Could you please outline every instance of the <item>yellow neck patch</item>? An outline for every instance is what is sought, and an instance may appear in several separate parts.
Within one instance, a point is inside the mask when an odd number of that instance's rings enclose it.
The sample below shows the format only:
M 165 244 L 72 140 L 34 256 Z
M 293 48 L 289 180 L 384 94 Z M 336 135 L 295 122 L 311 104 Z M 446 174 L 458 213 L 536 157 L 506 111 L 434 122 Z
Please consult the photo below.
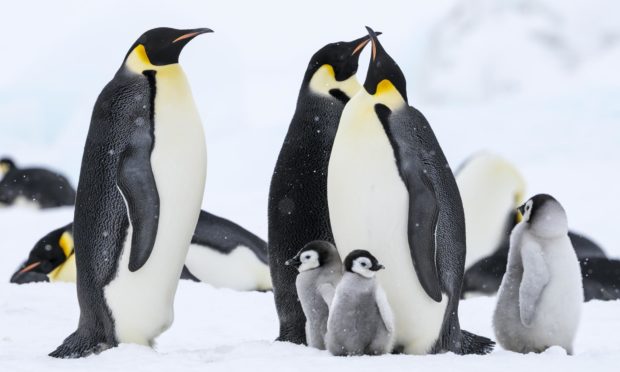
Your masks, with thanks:
M 59 245 L 63 251 L 65 255 L 65 257 L 68 257 L 73 253 L 74 249 L 74 241 L 71 234 L 68 232 L 64 232 L 61 236 L 59 240 Z
M 324 64 L 314 73 L 310 81 L 309 86 L 310 90 L 317 94 L 328 95 L 330 90 L 334 89 L 338 89 L 345 93 L 350 98 L 354 96 L 361 88 L 361 86 L 357 80 L 356 76 L 354 75 L 343 81 L 337 81 L 335 75 L 334 67 L 328 64 Z
M 129 69 L 137 73 L 142 73 L 144 70 L 155 69 L 155 66 L 151 63 L 149 58 L 146 52 L 144 45 L 140 44 L 134 48 L 128 56 L 125 63 Z
M 373 95 L 378 102 L 384 104 L 393 110 L 398 108 L 406 104 L 405 100 L 390 80 L 384 79 L 378 83 L 375 94 Z
M 48 279 L 49 278 L 51 282 L 76 282 L 76 271 L 75 254 L 71 254 L 64 263 L 59 266 L 48 274 Z

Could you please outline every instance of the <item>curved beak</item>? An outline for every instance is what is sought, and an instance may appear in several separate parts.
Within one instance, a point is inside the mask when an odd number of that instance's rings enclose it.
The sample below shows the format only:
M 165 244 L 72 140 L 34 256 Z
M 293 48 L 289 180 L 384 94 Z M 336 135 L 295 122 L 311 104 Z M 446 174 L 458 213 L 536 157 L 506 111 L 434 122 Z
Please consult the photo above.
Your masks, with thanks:
M 19 284 L 23 284 L 35 282 L 48 282 L 49 280 L 48 276 L 43 273 L 32 271 L 36 268 L 41 265 L 41 262 L 35 262 L 30 264 L 29 264 L 24 267 L 13 274 L 10 280 L 11 283 Z
M 187 40 L 188 41 L 201 34 L 214 32 L 214 31 L 208 28 L 196 28 L 198 29 L 184 30 L 184 34 L 183 34 L 175 39 L 172 43 L 176 43 L 183 40 Z

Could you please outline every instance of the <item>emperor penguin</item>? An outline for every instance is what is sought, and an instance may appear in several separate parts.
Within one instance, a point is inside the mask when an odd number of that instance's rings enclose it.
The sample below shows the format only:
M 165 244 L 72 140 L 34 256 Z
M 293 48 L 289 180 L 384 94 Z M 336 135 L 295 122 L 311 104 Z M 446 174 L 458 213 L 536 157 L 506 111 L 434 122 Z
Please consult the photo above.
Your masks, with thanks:
M 28 258 L 18 269 L 12 276 L 10 280 L 11 283 L 22 284 L 36 282 L 76 282 L 76 275 L 74 245 L 72 233 L 72 224 L 68 224 L 49 233 L 40 239 L 31 250 Z
M 341 118 L 329 162 L 328 177 L 328 198 L 330 219 L 336 245 L 342 257 L 357 249 L 368 250 L 390 269 L 377 275 L 378 281 L 385 290 L 395 315 L 396 331 L 396 344 L 409 354 L 422 354 L 449 351 L 459 354 L 486 354 L 492 350 L 494 343 L 489 339 L 461 330 L 458 315 L 458 309 L 465 259 L 465 223 L 462 204 L 452 171 L 428 122 L 420 112 L 408 104 L 405 79 L 401 70 L 378 41 L 373 31 L 368 27 L 372 40 L 371 60 L 364 88 L 347 103 Z
M 11 206 L 17 204 L 31 205 L 38 208 L 43 209 L 74 205 L 75 201 L 76 193 L 73 187 L 66 177 L 57 172 L 41 168 L 18 168 L 14 161 L 9 158 L 0 159 L 0 207 L 5 206 Z
M 327 208 L 327 167 L 334 139 L 344 104 L 362 88 L 356 77 L 360 53 L 369 41 L 370 37 L 366 36 L 350 42 L 339 42 L 328 44 L 313 55 L 308 65 L 300 88 L 296 109 L 277 160 L 270 184 L 268 207 L 268 236 L 270 268 L 276 307 L 279 319 L 279 335 L 277 340 L 301 344 L 306 342 L 304 327 L 306 322 L 295 287 L 296 269 L 283 265 L 285 261 L 297 253 L 297 249 L 314 240 L 322 240 L 334 243 Z
M 342 261 L 334 245 L 326 241 L 314 241 L 307 244 L 291 259 L 286 261 L 285 265 L 295 267 L 299 272 L 296 279 L 296 287 L 300 302 L 306 318 L 305 332 L 308 346 L 323 350 L 325 349 L 325 338 L 330 306 L 335 294 L 336 287 L 343 274 Z
M 331 307 L 327 326 L 326 343 L 328 350 L 334 355 L 340 356 L 361 355 L 378 355 L 392 352 L 393 347 L 395 327 L 393 314 L 384 291 L 379 285 L 375 277 L 376 273 L 384 268 L 370 252 L 362 250 L 354 250 L 344 259 L 345 273 L 337 287 L 334 299 Z
M 583 299 L 583 293 L 580 269 L 576 254 L 568 236 L 567 216 L 561 204 L 552 196 L 545 194 L 537 194 L 519 208 L 524 220 L 514 228 L 510 240 L 510 249 L 506 274 L 503 278 L 493 319 L 493 324 L 498 342 L 505 349 L 521 353 L 541 352 L 552 346 L 562 346 L 569 354 L 573 354 L 573 343 L 579 324 Z
M 79 327 L 49 356 L 65 358 L 85 356 L 124 343 L 152 345 L 155 338 L 168 328 L 173 320 L 173 302 L 178 282 L 200 211 L 203 196 L 206 172 L 206 148 L 203 128 L 184 73 L 177 60 L 184 46 L 196 36 L 212 30 L 204 28 L 185 30 L 157 28 L 145 32 L 131 47 L 117 73 L 100 94 L 95 104 L 84 150 L 78 187 L 73 227 L 77 270 L 77 288 L 80 311 Z

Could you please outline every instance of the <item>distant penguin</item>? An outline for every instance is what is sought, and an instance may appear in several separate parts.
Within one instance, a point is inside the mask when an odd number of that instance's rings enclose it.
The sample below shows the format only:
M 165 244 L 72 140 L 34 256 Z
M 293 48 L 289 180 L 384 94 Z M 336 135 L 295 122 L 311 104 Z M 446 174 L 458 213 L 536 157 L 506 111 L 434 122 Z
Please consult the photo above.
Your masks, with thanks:
M 335 293 L 335 289 L 343 274 L 342 262 L 337 250 L 331 243 L 324 241 L 314 241 L 307 244 L 292 258 L 284 264 L 295 267 L 299 272 L 296 279 L 296 287 L 300 302 L 306 318 L 305 332 L 308 346 L 323 350 L 325 349 L 325 337 L 330 306 Z
M 197 35 L 212 31 L 206 28 L 185 30 L 158 28 L 146 32 L 132 45 L 115 77 L 102 91 L 95 105 L 84 150 L 77 195 L 73 229 L 76 249 L 77 287 L 81 313 L 78 328 L 50 355 L 54 357 L 81 357 L 124 343 L 152 345 L 155 339 L 173 323 L 173 302 L 178 282 L 200 211 L 204 190 L 206 170 L 206 149 L 203 128 L 184 73 L 177 60 L 184 46 Z
M 354 250 L 346 258 L 344 263 L 345 272 L 342 279 L 338 285 L 330 311 L 327 328 L 326 343 L 328 350 L 334 355 L 340 356 L 361 355 L 378 355 L 392 352 L 395 330 L 394 317 L 385 293 L 376 280 L 375 276 L 378 271 L 384 268 L 371 253 L 363 250 Z
M 0 207 L 23 203 L 35 206 L 42 209 L 74 205 L 76 193 L 68 180 L 62 175 L 56 172 L 40 168 L 27 168 L 21 169 L 17 167 L 12 159 L 6 158 L 0 159 Z
M 523 177 L 515 166 L 501 157 L 491 153 L 483 152 L 471 156 L 459 167 L 455 173 L 456 180 L 463 203 L 466 225 L 466 240 L 467 248 L 465 268 L 469 268 L 472 264 L 496 251 L 506 235 L 508 235 L 516 222 L 507 220 L 508 216 L 524 201 L 526 185 Z
M 305 342 L 304 326 L 305 318 L 297 296 L 295 285 L 296 270 L 283 265 L 285 261 L 297 253 L 297 249 L 314 240 L 333 241 L 327 206 L 327 168 L 333 142 L 344 105 L 361 87 L 356 77 L 359 55 L 370 39 L 366 36 L 353 41 L 328 44 L 313 55 L 305 73 L 297 101 L 297 106 L 276 163 L 270 186 L 268 209 L 268 233 L 270 268 L 280 327 L 278 340 L 301 344 Z
M 72 233 L 72 224 L 68 224 L 51 232 L 39 240 L 31 250 L 28 258 L 18 269 L 13 275 L 10 280 L 11 283 L 22 284 L 34 282 L 76 282 L 76 275 L 74 249 L 74 245 Z
M 185 263 L 185 270 L 196 279 L 214 286 L 244 291 L 251 290 L 271 290 L 271 283 L 268 264 L 268 258 L 267 243 L 254 234 L 235 223 L 207 212 L 201 211 Z
M 180 278 L 204 282 L 214 286 L 239 290 L 267 290 L 271 288 L 268 265 L 267 243 L 249 231 L 233 222 L 201 210 L 199 219 L 182 273 Z M 74 249 L 72 231 L 72 223 L 64 227 L 51 232 L 37 242 L 31 251 L 28 259 L 11 278 L 12 283 L 21 284 L 44 281 L 76 282 Z
M 404 74 L 369 29 L 373 44 L 371 60 L 364 88 L 348 102 L 343 112 L 329 162 L 328 179 L 328 195 L 330 219 L 336 245 L 342 257 L 357 249 L 365 249 L 391 269 L 382 273 L 378 278 L 387 295 L 396 319 L 396 342 L 407 354 L 422 354 L 449 351 L 459 354 L 485 354 L 491 351 L 494 343 L 489 339 L 460 330 L 458 311 L 465 257 L 465 224 L 462 205 L 455 179 L 439 144 L 428 122 L 420 112 L 408 104 Z
M 541 352 L 552 346 L 562 346 L 569 354 L 573 354 L 573 343 L 580 320 L 583 293 L 580 269 L 577 257 L 569 239 L 566 213 L 560 203 L 550 195 L 538 194 L 526 202 L 520 209 L 524 220 L 516 226 L 511 235 L 507 272 L 502 281 L 493 318 L 493 324 L 498 342 L 506 349 L 520 353 Z

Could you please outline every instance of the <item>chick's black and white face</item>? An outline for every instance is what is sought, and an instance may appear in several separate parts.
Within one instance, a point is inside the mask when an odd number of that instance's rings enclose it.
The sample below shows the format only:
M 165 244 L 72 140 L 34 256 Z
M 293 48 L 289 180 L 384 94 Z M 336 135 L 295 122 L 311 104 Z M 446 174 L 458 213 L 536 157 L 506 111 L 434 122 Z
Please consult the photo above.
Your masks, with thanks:
M 529 222 L 531 218 L 532 214 L 533 206 L 533 202 L 530 198 L 525 204 L 523 208 L 523 221 L 525 222 Z
M 375 276 L 376 272 L 372 270 L 373 264 L 371 260 L 367 257 L 359 257 L 353 261 L 353 265 L 352 266 L 351 271 L 360 275 L 367 278 L 371 278 Z
M 319 254 L 317 251 L 312 250 L 308 250 L 301 253 L 299 258 L 300 264 L 298 268 L 299 272 L 311 270 L 320 267 Z

